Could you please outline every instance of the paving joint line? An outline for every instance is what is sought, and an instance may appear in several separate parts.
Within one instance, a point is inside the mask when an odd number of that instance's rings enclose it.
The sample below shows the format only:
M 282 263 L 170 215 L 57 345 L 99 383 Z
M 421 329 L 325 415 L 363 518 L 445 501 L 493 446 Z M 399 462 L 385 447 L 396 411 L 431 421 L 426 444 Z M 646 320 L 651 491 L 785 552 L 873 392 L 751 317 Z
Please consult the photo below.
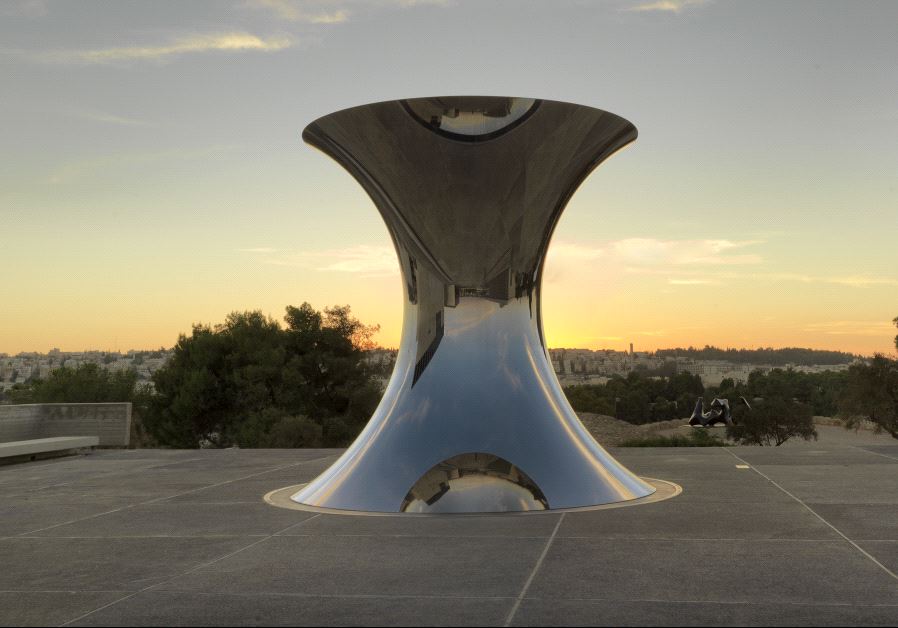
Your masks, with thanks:
M 236 550 L 227 553 L 212 560 L 200 564 L 165 580 L 131 593 L 60 624 L 60 626 L 67 626 L 72 624 L 98 612 L 132 598 L 138 595 L 164 586 L 180 578 L 223 561 L 260 544 L 271 538 L 275 537 L 278 533 L 312 520 L 320 516 L 320 514 L 316 514 L 300 522 L 292 524 L 276 532 L 258 539 Z
M 66 482 L 45 485 L 34 488 L 28 489 L 22 492 L 4 496 L 4 500 L 16 497 L 27 496 L 49 489 L 73 485 L 85 481 L 116 475 L 116 472 L 105 471 L 107 472 L 98 472 L 79 479 Z M 188 462 L 205 460 L 203 458 L 191 458 L 173 462 L 168 462 L 151 465 L 142 470 L 151 470 L 159 467 L 176 465 Z M 43 466 L 48 466 L 58 461 L 52 461 Z M 85 455 L 81 457 L 87 458 L 89 456 Z
M 559 529 L 567 513 L 561 513 L 551 535 L 548 539 L 529 576 L 525 582 L 521 590 L 507 616 L 503 626 L 507 627 L 511 625 L 521 604 L 545 559 L 557 535 Z
M 790 492 L 768 476 L 752 465 L 734 453 L 724 448 L 731 455 L 744 464 L 749 464 L 751 469 L 772 484 L 781 491 L 796 501 L 822 522 L 829 527 L 864 556 L 870 560 L 893 579 L 898 581 L 898 575 L 883 564 L 840 530 L 834 525 L 828 521 L 802 500 Z
M 865 453 L 887 458 L 891 460 L 898 461 L 898 456 L 894 456 L 873 451 L 871 451 L 862 447 L 854 445 L 849 446 Z
M 107 511 L 63 522 L 42 528 L 24 532 L 15 536 L 27 536 L 71 524 L 89 520 L 141 506 L 152 504 L 210 489 L 281 470 L 318 460 L 323 458 L 296 462 L 225 481 L 184 491 L 176 494 L 152 499 L 127 505 Z

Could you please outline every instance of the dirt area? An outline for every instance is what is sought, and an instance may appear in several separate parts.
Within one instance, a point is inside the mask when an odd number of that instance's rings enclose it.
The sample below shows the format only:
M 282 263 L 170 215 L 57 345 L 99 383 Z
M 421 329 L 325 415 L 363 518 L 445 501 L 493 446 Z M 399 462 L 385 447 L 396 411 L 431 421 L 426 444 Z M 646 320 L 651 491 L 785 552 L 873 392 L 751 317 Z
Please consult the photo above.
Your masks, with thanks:
M 616 446 L 625 440 L 641 437 L 659 432 L 673 430 L 688 424 L 688 419 L 678 419 L 641 425 L 634 425 L 610 416 L 590 413 L 578 413 L 579 418 L 597 441 L 601 444 L 607 446 Z

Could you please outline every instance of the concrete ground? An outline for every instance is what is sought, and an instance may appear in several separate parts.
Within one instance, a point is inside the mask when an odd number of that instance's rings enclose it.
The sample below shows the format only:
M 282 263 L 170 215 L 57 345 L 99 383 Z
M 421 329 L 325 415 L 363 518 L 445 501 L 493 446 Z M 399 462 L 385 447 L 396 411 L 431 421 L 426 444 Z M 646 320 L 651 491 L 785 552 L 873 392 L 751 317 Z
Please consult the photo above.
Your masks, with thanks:
M 264 493 L 311 479 L 338 456 L 334 450 L 104 451 L 86 456 L 0 467 L 0 624 L 151 625 L 461 624 L 498 625 L 593 624 L 898 625 L 898 440 L 863 433 L 855 439 L 833 427 L 817 443 L 771 448 L 617 449 L 612 452 L 637 474 L 679 482 L 684 494 L 664 502 L 622 509 L 562 514 L 417 518 L 323 515 L 276 508 L 263 502 Z

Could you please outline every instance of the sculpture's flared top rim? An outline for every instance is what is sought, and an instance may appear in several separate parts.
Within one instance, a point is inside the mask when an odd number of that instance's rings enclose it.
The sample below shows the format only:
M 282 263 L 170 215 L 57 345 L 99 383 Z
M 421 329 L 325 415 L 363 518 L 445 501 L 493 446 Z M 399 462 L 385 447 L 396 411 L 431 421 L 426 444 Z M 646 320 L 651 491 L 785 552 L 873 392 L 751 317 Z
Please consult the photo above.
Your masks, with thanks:
M 612 116 L 631 128 L 635 138 L 636 128 L 632 122 L 614 113 L 595 107 L 572 102 L 531 97 L 487 95 L 444 95 L 440 96 L 424 96 L 371 102 L 344 108 L 316 118 L 303 129 L 303 139 L 312 144 L 312 129 L 322 123 L 340 118 L 350 113 L 368 109 L 373 110 L 386 106 L 397 105 L 403 108 L 416 122 L 440 135 L 450 139 L 471 142 L 489 140 L 504 134 L 522 124 L 543 105 L 560 106 L 583 112 L 590 111 L 600 115 Z M 436 122 L 433 114 L 446 113 L 437 111 L 440 106 L 450 109 L 460 104 L 468 105 L 482 115 L 459 115 L 459 108 L 454 109 L 454 115 L 439 115 L 440 122 Z M 457 123 L 451 124 L 461 118 Z

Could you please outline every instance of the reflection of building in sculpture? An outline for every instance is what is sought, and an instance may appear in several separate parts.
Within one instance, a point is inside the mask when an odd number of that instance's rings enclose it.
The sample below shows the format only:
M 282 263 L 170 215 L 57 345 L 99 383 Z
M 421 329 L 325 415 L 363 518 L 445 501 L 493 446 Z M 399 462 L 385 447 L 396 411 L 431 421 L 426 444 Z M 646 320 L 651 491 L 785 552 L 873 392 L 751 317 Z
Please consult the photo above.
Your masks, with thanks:
M 599 110 L 566 103 L 517 98 L 453 97 L 384 102 L 340 111 L 315 121 L 304 130 L 303 138 L 335 159 L 365 188 L 385 220 L 399 256 L 405 299 L 403 335 L 393 374 L 381 404 L 361 435 L 333 466 L 293 497 L 308 505 L 352 510 L 438 512 L 525 510 L 586 506 L 635 499 L 652 493 L 654 489 L 619 465 L 586 432 L 564 397 L 548 359 L 542 333 L 539 290 L 543 263 L 552 232 L 570 196 L 593 168 L 636 137 L 636 129 L 623 118 Z

